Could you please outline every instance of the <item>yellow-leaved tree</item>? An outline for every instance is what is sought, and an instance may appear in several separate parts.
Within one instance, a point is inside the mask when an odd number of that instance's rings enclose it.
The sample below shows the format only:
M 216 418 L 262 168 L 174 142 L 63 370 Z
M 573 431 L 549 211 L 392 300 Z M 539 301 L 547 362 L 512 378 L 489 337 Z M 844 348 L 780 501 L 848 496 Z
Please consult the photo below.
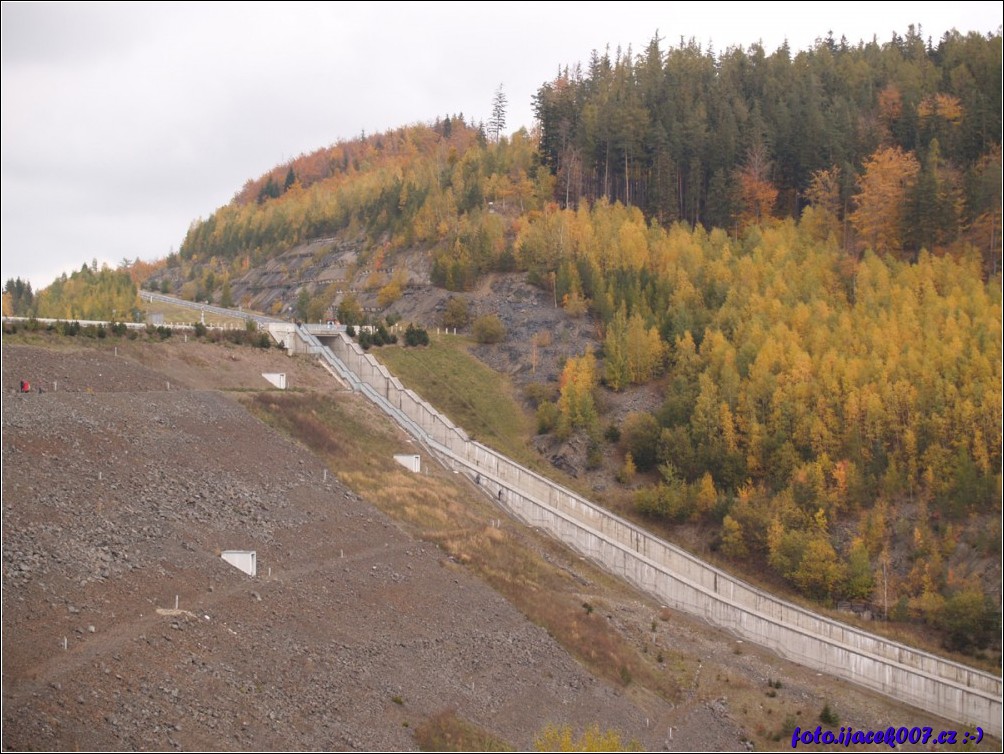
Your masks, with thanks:
M 855 198 L 856 206 L 849 218 L 863 245 L 880 254 L 890 254 L 898 257 L 903 249 L 903 228 L 907 197 L 915 184 L 920 170 L 920 165 L 913 152 L 905 152 L 898 147 L 885 147 L 875 151 L 865 164 L 865 172 L 858 181 L 859 191 Z
M 571 726 L 548 725 L 536 738 L 535 747 L 537 751 L 580 752 L 609 752 L 642 751 L 640 743 L 636 741 L 623 741 L 620 732 L 613 729 L 602 730 L 595 724 L 586 729 L 577 739 L 574 735 Z
M 598 419 L 592 391 L 596 388 L 596 361 L 592 352 L 588 351 L 581 356 L 568 359 L 560 379 L 560 396 L 558 401 L 559 419 L 558 426 L 559 434 L 567 436 L 573 428 L 591 428 Z

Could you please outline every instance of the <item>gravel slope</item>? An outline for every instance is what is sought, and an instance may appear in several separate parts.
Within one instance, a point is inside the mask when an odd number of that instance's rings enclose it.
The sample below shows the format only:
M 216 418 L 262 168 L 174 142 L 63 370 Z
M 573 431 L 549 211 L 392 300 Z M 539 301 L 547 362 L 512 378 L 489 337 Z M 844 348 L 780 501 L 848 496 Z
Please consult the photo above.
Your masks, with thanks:
M 546 634 L 485 585 L 444 559 L 434 546 L 413 540 L 386 517 L 330 478 L 325 484 L 316 459 L 253 418 L 223 393 L 167 387 L 163 374 L 104 352 L 54 352 L 4 345 L 3 458 L 3 645 L 5 749 L 408 749 L 414 746 L 410 729 L 425 717 L 447 707 L 525 748 L 552 718 L 582 726 L 594 721 L 632 731 L 645 729 L 642 713 L 615 688 L 590 676 Z M 221 549 L 256 549 L 260 576 L 253 580 L 220 560 Z M 15 394 L 18 379 L 29 373 L 59 376 L 58 392 Z
M 414 749 L 414 726 L 445 708 L 526 750 L 547 723 L 616 728 L 651 749 L 736 750 L 754 733 L 762 744 L 787 716 L 813 729 L 826 702 L 855 729 L 910 725 L 959 728 L 785 661 L 689 617 L 665 610 L 628 587 L 611 586 L 571 552 L 559 562 L 612 629 L 655 656 L 681 690 L 674 704 L 593 676 L 504 599 L 428 543 L 416 540 L 373 506 L 323 473 L 319 459 L 250 416 L 229 391 L 269 389 L 260 372 L 285 371 L 291 388 L 335 393 L 339 389 L 319 366 L 272 351 L 188 343 L 71 346 L 56 340 L 58 348 L 3 344 L 3 749 L 190 750 Z M 253 580 L 220 560 L 223 549 L 256 549 L 260 574 Z M 48 391 L 19 396 L 20 378 Z M 790 739 L 768 745 L 790 751 Z

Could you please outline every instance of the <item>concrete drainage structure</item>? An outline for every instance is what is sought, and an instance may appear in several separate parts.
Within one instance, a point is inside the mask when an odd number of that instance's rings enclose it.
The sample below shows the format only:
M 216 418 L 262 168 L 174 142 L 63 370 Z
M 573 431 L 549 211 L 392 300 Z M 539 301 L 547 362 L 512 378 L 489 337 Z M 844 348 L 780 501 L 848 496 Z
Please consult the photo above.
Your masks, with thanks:
M 221 553 L 221 558 L 226 562 L 250 576 L 255 577 L 257 572 L 256 551 L 227 550 Z
M 1002 735 L 1001 678 L 842 623 L 778 598 L 714 567 L 468 437 L 466 433 L 412 391 L 407 389 L 381 364 L 342 333 L 316 333 L 288 324 L 268 325 L 274 337 L 294 353 L 317 355 L 351 389 L 364 394 L 450 469 L 465 474 L 517 518 L 548 533 L 669 606 L 703 618 L 741 638 L 769 648 L 781 656 L 963 724 L 977 724 L 998 738 Z
M 280 389 L 285 390 L 287 386 L 285 373 L 262 373 L 262 377 L 271 384 Z
M 412 472 L 419 473 L 421 472 L 421 458 L 419 454 L 394 454 L 394 460 Z

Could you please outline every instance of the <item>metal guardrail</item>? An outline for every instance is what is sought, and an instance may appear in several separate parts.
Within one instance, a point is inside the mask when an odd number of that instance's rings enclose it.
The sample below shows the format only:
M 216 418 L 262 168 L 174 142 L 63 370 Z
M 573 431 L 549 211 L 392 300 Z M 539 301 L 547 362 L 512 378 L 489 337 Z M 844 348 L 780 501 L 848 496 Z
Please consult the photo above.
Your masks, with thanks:
M 151 302 L 157 301 L 177 305 L 197 311 L 211 313 L 227 317 L 253 321 L 261 325 L 284 322 L 285 320 L 258 313 L 232 309 L 205 303 L 194 302 L 168 295 L 154 292 L 140 290 L 139 295 L 141 299 Z
M 164 323 L 156 326 L 146 322 L 139 323 L 107 320 L 85 320 L 73 318 L 47 318 L 31 317 L 3 316 L 3 321 L 24 322 L 34 322 L 45 324 L 75 323 L 81 326 L 99 326 L 110 327 L 114 325 L 121 325 L 131 330 L 145 330 L 149 328 L 162 327 L 173 330 L 195 330 L 195 325 L 188 323 Z M 209 329 L 226 329 L 225 327 L 212 325 L 204 325 Z

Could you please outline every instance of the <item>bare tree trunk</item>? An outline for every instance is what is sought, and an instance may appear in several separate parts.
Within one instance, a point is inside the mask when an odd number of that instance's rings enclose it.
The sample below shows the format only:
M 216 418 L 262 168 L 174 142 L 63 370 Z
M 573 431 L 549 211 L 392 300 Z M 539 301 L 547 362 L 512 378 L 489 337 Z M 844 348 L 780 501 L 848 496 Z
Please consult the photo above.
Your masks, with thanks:
M 629 162 L 627 149 L 625 149 L 624 157 L 625 161 L 625 205 L 630 207 L 630 196 L 629 173 Z
M 605 197 L 610 198 L 609 179 L 610 155 L 610 145 L 608 140 L 606 146 L 604 180 L 604 185 L 603 192 Z

